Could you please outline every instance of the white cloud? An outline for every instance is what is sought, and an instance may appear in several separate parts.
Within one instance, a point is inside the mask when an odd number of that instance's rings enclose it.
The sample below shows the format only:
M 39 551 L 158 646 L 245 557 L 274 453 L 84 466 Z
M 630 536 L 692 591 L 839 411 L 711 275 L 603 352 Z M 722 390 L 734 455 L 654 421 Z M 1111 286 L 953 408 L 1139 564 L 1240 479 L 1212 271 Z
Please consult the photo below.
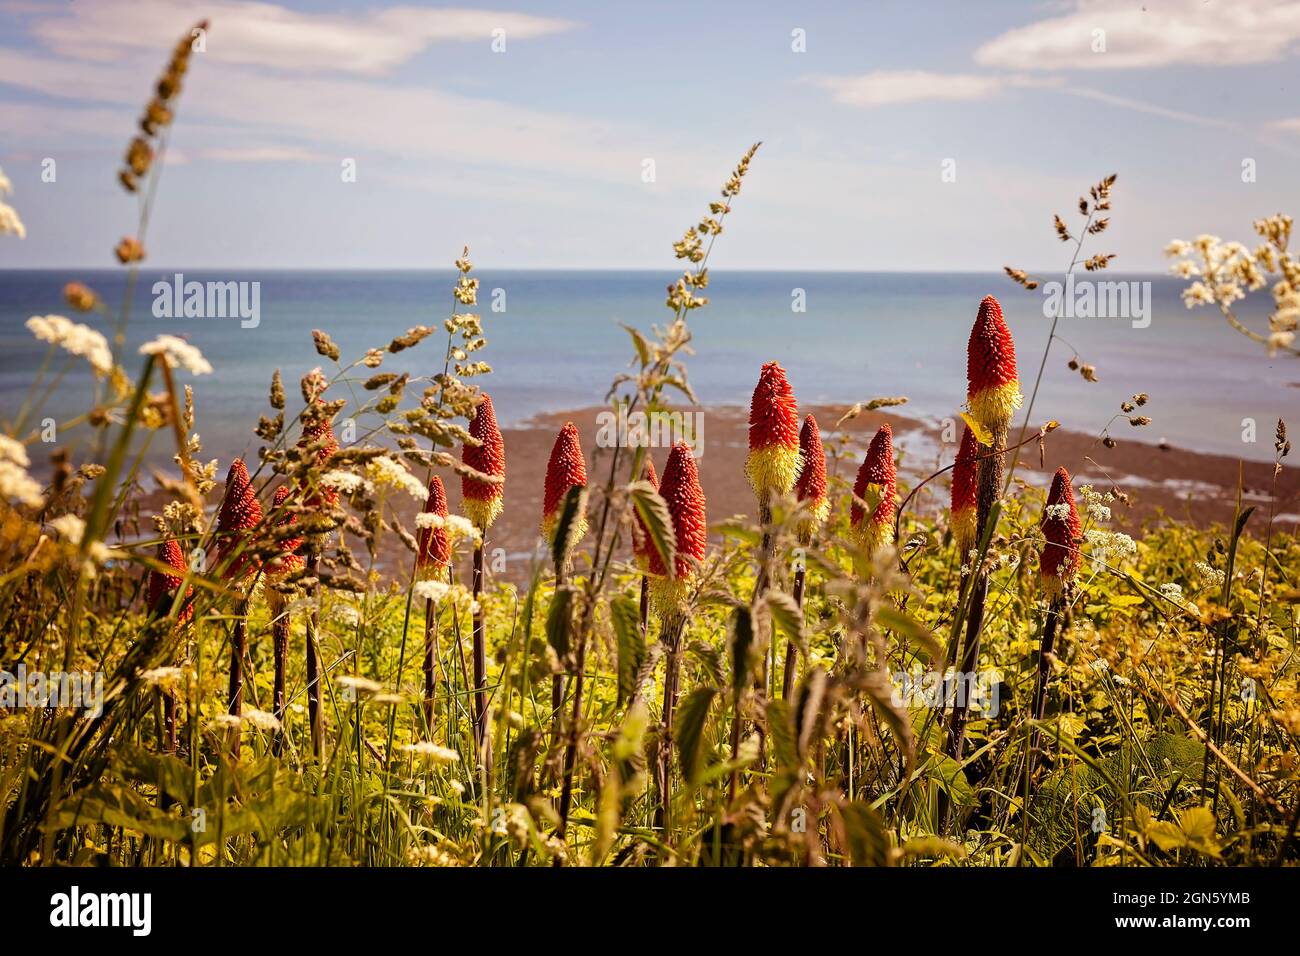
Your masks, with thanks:
M 92 3 L 67 4 L 61 9 L 41 6 L 29 29 L 32 36 L 53 52 L 69 58 L 109 63 L 143 51 L 161 57 L 191 25 L 203 19 L 211 21 L 204 55 L 220 62 L 271 68 L 291 72 L 338 72 L 380 76 L 418 55 L 433 43 L 449 41 L 479 41 L 488 49 L 496 29 L 504 30 L 507 44 L 574 29 L 572 21 L 527 14 L 458 8 L 386 7 L 352 15 L 297 12 L 275 4 L 232 0 L 96 0 Z M 10 3 L 3 7 L 16 16 L 32 10 L 24 4 Z
M 1182 64 L 1213 66 L 1270 62 L 1294 53 L 1300 43 L 1300 3 L 1291 0 L 1146 0 L 1141 4 L 1127 0 L 1075 0 L 1074 11 L 1009 31 L 979 47 L 974 60 L 984 66 L 1018 70 L 1117 69 L 1151 68 Z M 1093 52 L 1098 30 L 1104 31 L 1105 52 Z
M 259 146 L 204 149 L 196 158 L 213 161 L 239 163 L 282 162 L 314 162 L 324 159 L 319 153 L 292 147 Z
M 714 166 L 701 161 L 703 151 L 671 133 L 512 104 L 496 99 L 463 96 L 420 85 L 397 85 L 360 76 L 327 77 L 297 74 L 270 78 L 248 67 L 192 62 L 180 104 L 183 121 L 178 130 L 192 159 L 202 159 L 202 150 L 188 148 L 192 138 L 204 140 L 204 145 L 238 150 L 272 148 L 307 150 L 330 162 L 356 157 L 363 177 L 377 156 L 407 159 L 435 158 L 449 163 L 540 171 L 619 184 L 639 184 L 643 157 L 680 160 L 680 174 L 669 177 L 661 162 L 660 179 L 675 186 L 715 187 L 716 172 L 735 160 L 729 153 Z M 0 47 L 0 84 L 34 91 L 82 105 L 87 100 L 121 107 L 121 141 L 131 134 L 142 100 L 140 63 L 85 63 Z M 52 115 L 62 108 L 50 105 L 41 109 Z
M 854 76 L 820 76 L 810 78 L 810 82 L 830 92 L 835 101 L 846 105 L 874 107 L 931 100 L 964 101 L 985 99 L 1015 87 L 1054 85 L 1055 81 L 1014 75 L 987 75 L 944 73 L 916 70 L 901 71 L 880 71 Z

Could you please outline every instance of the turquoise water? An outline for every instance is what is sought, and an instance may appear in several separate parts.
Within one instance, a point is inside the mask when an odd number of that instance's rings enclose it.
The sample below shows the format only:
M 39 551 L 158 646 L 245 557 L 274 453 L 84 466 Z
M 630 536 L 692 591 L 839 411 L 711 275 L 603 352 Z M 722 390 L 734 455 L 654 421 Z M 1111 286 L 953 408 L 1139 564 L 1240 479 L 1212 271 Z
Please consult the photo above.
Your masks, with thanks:
M 691 317 L 696 355 L 689 359 L 690 380 L 704 403 L 746 404 L 761 364 L 775 358 L 785 366 L 801 403 L 852 402 L 883 395 L 908 395 L 911 413 L 931 418 L 951 415 L 964 398 L 966 337 L 982 296 L 998 295 L 1015 336 L 1027 392 L 1049 334 L 1041 294 L 1020 290 L 1001 275 L 958 274 L 723 272 L 711 275 L 710 305 Z M 1097 432 L 1129 394 L 1148 391 L 1153 425 L 1140 434 L 1144 440 L 1259 459 L 1270 459 L 1272 427 L 1278 416 L 1300 418 L 1300 367 L 1294 359 L 1266 357 L 1262 348 L 1232 332 L 1211 309 L 1186 310 L 1178 296 L 1184 283 L 1167 276 L 1109 276 L 1152 283 L 1151 324 L 1140 329 L 1124 318 L 1063 318 L 1048 366 L 1034 419 L 1054 418 L 1076 431 Z M 137 344 L 165 331 L 190 339 L 212 363 L 217 373 L 195 379 L 199 426 L 207 454 L 225 457 L 257 448 L 251 428 L 265 412 L 271 371 L 281 367 L 292 403 L 300 375 L 324 361 L 313 351 L 310 329 L 323 327 L 338 341 L 345 359 L 385 343 L 414 324 L 440 324 L 450 308 L 451 272 L 186 272 L 185 280 L 260 282 L 260 321 L 256 328 L 242 328 L 237 318 L 158 318 L 152 313 L 154 281 L 173 278 L 174 271 L 144 271 L 128 333 L 129 372 L 138 368 Z M 626 368 L 632 345 L 619 323 L 647 326 L 669 319 L 663 293 L 674 273 L 497 271 L 483 268 L 479 304 L 490 345 L 479 355 L 496 369 L 482 384 L 493 394 L 502 423 L 517 423 L 536 413 L 600 404 L 614 374 Z M 121 301 L 123 272 L 0 271 L 0 410 L 12 420 L 46 351 L 22 325 L 31 314 L 70 314 L 60 291 L 68 279 L 80 279 L 113 303 Z M 90 391 L 89 370 L 77 359 L 47 406 L 58 419 L 85 409 Z M 420 376 L 441 370 L 442 342 L 437 336 L 385 363 Z M 1099 382 L 1091 385 L 1065 367 L 1073 348 L 1098 369 Z M 1266 292 L 1242 311 L 1246 320 L 1261 328 L 1269 299 Z M 1243 418 L 1258 422 L 1258 442 L 1242 442 Z M 1120 438 L 1140 437 L 1121 422 Z M 791 310 L 802 289 L 805 312 Z

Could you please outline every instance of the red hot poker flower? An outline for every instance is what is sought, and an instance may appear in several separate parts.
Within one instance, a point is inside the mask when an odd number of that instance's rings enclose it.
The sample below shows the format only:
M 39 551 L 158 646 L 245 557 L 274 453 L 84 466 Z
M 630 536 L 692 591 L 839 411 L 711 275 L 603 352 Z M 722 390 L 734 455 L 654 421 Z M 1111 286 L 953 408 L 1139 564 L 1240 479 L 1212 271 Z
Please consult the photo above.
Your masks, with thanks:
M 434 474 L 429 481 L 428 497 L 423 511 L 416 523 L 427 522 L 421 525 L 418 538 L 417 567 L 423 577 L 435 577 L 445 569 L 451 557 L 451 543 L 445 524 L 448 513 L 446 493 L 440 477 Z
M 462 460 L 464 464 L 483 474 L 502 479 L 502 483 L 489 483 L 467 476 L 462 476 L 462 495 L 463 509 L 472 523 L 481 530 L 486 530 L 501 513 L 503 506 L 505 467 L 504 441 L 496 420 L 491 397 L 484 393 L 481 402 L 469 427 L 469 434 L 482 443 L 477 447 L 466 444 L 463 448 Z
M 338 444 L 329 418 L 321 413 L 319 418 L 304 422 L 300 446 L 317 446 L 316 463 L 319 469 L 324 470 L 338 450 Z M 328 486 L 318 485 L 304 503 L 309 507 L 333 506 L 338 502 L 339 496 L 337 489 Z M 317 406 L 325 405 L 319 397 L 314 401 Z
M 160 562 L 175 570 L 175 574 L 154 570 L 150 571 L 147 586 L 147 604 L 152 612 L 164 615 L 168 613 L 175 598 L 175 593 L 180 586 L 188 570 L 181 547 L 177 541 L 169 538 L 159 546 L 157 557 Z M 193 608 L 189 601 L 193 590 L 192 586 L 187 589 L 178 618 L 178 623 L 185 624 L 192 618 Z
M 796 401 L 784 371 L 776 361 L 762 365 L 759 381 L 753 392 L 749 420 L 749 453 L 746 464 L 746 474 L 760 502 L 773 494 L 789 493 L 799 471 L 799 424 Z
M 298 570 L 304 565 L 304 560 L 298 552 L 303 542 L 302 536 L 280 538 L 278 543 L 279 553 L 266 564 L 264 571 L 269 575 L 275 577 L 286 575 Z M 286 528 L 296 524 L 296 516 L 287 510 L 286 505 L 291 494 L 289 485 L 279 485 L 273 497 L 273 513 L 280 513 L 277 523 L 280 528 Z
M 968 554 L 974 548 L 977 525 L 977 481 L 979 444 L 970 428 L 966 427 L 963 432 L 961 442 L 952 473 L 951 502 L 951 526 L 960 557 L 964 563 Z
M 545 479 L 542 526 L 542 533 L 548 542 L 553 544 L 557 524 L 565 497 L 571 487 L 586 487 L 587 481 L 585 462 L 576 426 L 571 422 L 567 422 L 558 435 L 550 454 Z M 585 535 L 587 529 L 586 514 L 579 516 L 577 528 L 573 532 L 572 539 L 575 543 Z
M 633 530 L 633 552 L 638 563 L 643 569 L 647 567 L 650 553 L 656 550 L 650 531 L 641 517 L 639 512 L 636 512 Z M 641 480 L 648 482 L 653 489 L 659 490 L 658 477 L 652 460 L 647 454 Z
M 262 520 L 263 514 L 251 484 L 251 479 L 242 459 L 236 458 L 232 464 L 227 477 L 224 495 L 217 522 L 218 552 L 218 565 L 223 567 L 227 578 L 241 578 L 255 571 L 255 561 L 247 549 L 252 531 Z M 238 556 L 231 560 L 238 551 Z
M 1050 489 L 1041 526 L 1046 542 L 1040 558 L 1040 573 L 1043 586 L 1049 598 L 1054 601 L 1061 598 L 1077 574 L 1080 563 L 1079 544 L 1081 525 L 1074 498 L 1069 473 L 1063 466 L 1055 473 Z
M 975 419 L 985 427 L 995 432 L 1006 428 L 1015 410 L 1021 406 L 1022 397 L 1018 379 L 1014 342 L 997 300 L 991 294 L 982 300 L 968 343 L 968 406 Z
M 653 584 L 653 600 L 661 615 L 679 610 L 684 599 L 687 583 L 693 574 L 695 563 L 704 560 L 707 541 L 707 524 L 706 501 L 699 480 L 697 464 L 687 443 L 677 443 L 670 453 L 659 488 L 659 493 L 666 503 L 672 520 L 676 544 L 676 555 L 672 578 L 667 577 L 668 571 L 657 548 L 650 547 L 646 569 L 655 577 Z
M 799 437 L 799 443 L 801 467 L 795 486 L 796 497 L 807 507 L 807 516 L 800 523 L 798 534 L 800 540 L 806 544 L 829 515 L 830 505 L 827 495 L 826 460 L 818 426 L 814 416 L 810 414 L 805 418 Z
M 892 445 L 892 430 L 890 424 L 882 424 L 873 438 L 857 475 L 854 487 L 855 499 L 851 507 L 850 524 L 858 535 L 868 553 L 872 554 L 881 546 L 892 542 L 897 492 L 896 469 Z M 857 499 L 867 502 L 878 497 L 870 515 L 866 515 L 864 506 Z

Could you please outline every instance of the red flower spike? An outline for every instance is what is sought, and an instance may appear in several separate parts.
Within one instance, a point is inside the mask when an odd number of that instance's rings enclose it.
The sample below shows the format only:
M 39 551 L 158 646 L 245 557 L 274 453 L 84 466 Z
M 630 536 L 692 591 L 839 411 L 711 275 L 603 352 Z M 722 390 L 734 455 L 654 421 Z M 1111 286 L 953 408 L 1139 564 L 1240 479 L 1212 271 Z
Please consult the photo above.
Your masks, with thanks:
M 977 527 L 977 481 L 979 445 L 972 431 L 967 426 L 964 430 L 952 474 L 951 501 L 951 526 L 961 560 L 965 562 L 967 554 L 976 546 L 975 538 Z
M 1081 525 L 1075 502 L 1069 472 L 1061 466 L 1055 473 L 1048 496 L 1041 527 L 1046 543 L 1040 558 L 1040 575 L 1045 592 L 1051 600 L 1061 599 L 1076 575 L 1080 564 L 1079 544 Z
M 338 445 L 329 417 L 322 416 L 311 424 L 304 423 L 299 444 L 303 446 L 319 445 L 316 455 L 316 463 L 319 469 L 324 470 L 338 450 Z M 332 507 L 339 501 L 339 494 L 337 489 L 325 486 L 318 486 L 307 497 L 305 504 L 309 507 L 318 508 L 324 506 Z M 315 405 L 324 405 L 323 400 L 318 397 Z
M 247 549 L 252 530 L 262 521 L 263 513 L 251 484 L 251 479 L 242 459 L 236 458 L 232 464 L 227 477 L 223 499 L 217 522 L 218 554 L 218 566 L 223 566 L 226 578 L 242 578 L 255 570 L 253 557 Z M 240 552 L 231 564 L 226 564 L 236 552 Z
M 302 537 L 286 537 L 278 541 L 279 553 L 265 565 L 264 572 L 270 576 L 283 576 L 298 570 L 304 565 L 304 560 L 298 552 L 303 542 Z M 272 514 L 279 514 L 277 525 L 282 528 L 296 524 L 296 516 L 284 508 L 291 494 L 289 485 L 282 485 L 277 488 L 273 498 Z
M 563 500 L 571 487 L 586 487 L 587 481 L 585 462 L 576 426 L 571 422 L 566 422 L 556 439 L 549 458 L 545 480 L 543 507 L 542 532 L 548 542 L 553 542 Z M 585 535 L 587 528 L 586 516 L 582 515 L 571 539 L 576 542 Z
M 679 610 L 685 597 L 687 584 L 694 572 L 695 563 L 704 559 L 707 542 L 707 524 L 706 501 L 699 480 L 697 465 L 688 444 L 678 443 L 672 447 L 658 491 L 665 501 L 672 520 L 676 544 L 674 576 L 670 579 L 658 549 L 651 547 L 648 555 L 647 570 L 655 577 L 652 594 L 657 609 L 664 615 Z
M 150 611 L 164 615 L 168 613 L 175 598 L 175 593 L 180 586 L 188 570 L 181 547 L 175 539 L 168 539 L 159 546 L 157 557 L 160 562 L 175 570 L 176 575 L 156 570 L 150 570 L 147 585 L 147 603 Z M 186 591 L 177 622 L 183 624 L 191 620 L 193 615 L 193 608 L 190 600 L 193 590 L 191 585 Z
M 795 483 L 795 492 L 798 499 L 807 508 L 807 516 L 801 521 L 797 536 L 806 544 L 829 515 L 830 505 L 827 495 L 826 460 L 818 426 L 814 416 L 810 413 L 805 419 L 799 437 L 801 469 Z
M 639 512 L 635 512 L 635 523 L 633 527 L 633 552 L 638 563 L 644 570 L 648 565 L 650 553 L 656 550 L 649 530 Z M 647 454 L 641 480 L 648 482 L 654 490 L 659 490 L 659 480 L 652 460 Z
M 749 420 L 749 453 L 746 464 L 746 474 L 757 496 L 762 500 L 773 494 L 785 494 L 791 490 L 799 470 L 799 454 L 800 444 L 797 405 L 792 389 L 781 366 L 776 361 L 763 364 L 758 383 L 753 392 Z
M 489 483 L 462 475 L 462 495 L 463 509 L 472 523 L 481 530 L 486 530 L 501 513 L 503 506 L 505 467 L 504 441 L 496 420 L 491 397 L 484 393 L 481 402 L 469 427 L 470 435 L 482 443 L 477 447 L 466 444 L 463 448 L 462 459 L 464 464 L 483 474 L 503 479 L 501 483 Z
M 873 553 L 881 546 L 892 542 L 897 492 L 896 469 L 892 445 L 892 431 L 890 424 L 882 424 L 873 438 L 857 475 L 854 487 L 855 499 L 851 507 L 850 526 L 855 530 L 868 553 Z M 857 499 L 867 502 L 869 489 L 880 497 L 870 515 L 866 515 L 864 506 Z
M 433 475 L 430 480 L 428 497 L 422 513 L 435 515 L 435 522 L 433 526 L 419 529 L 417 567 L 423 577 L 433 577 L 445 569 L 451 557 L 452 552 L 450 540 L 445 524 L 448 513 L 446 493 L 442 482 L 439 476 Z
M 968 343 L 968 406 L 975 419 L 985 427 L 995 432 L 1006 428 L 1015 410 L 1021 406 L 1022 398 L 1018 378 L 1014 343 L 998 302 L 991 294 L 982 300 Z

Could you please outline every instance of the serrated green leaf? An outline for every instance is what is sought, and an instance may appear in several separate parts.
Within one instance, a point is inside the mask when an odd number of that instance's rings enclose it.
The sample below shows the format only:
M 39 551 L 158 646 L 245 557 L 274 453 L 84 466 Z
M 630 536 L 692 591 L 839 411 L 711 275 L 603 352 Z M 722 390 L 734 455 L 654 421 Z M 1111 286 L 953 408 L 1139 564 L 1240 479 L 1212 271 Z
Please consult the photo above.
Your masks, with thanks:
M 560 514 L 552 547 L 552 557 L 557 569 L 566 564 L 576 543 L 576 537 L 586 506 L 587 487 L 574 485 L 570 487 L 566 493 L 561 506 Z
M 910 615 L 888 603 L 883 603 L 876 611 L 876 620 L 881 627 L 894 631 L 922 648 L 930 661 L 938 661 L 944 652 L 941 644 L 932 632 Z
M 878 813 L 863 801 L 836 804 L 852 865 L 857 867 L 872 866 L 887 866 L 890 861 L 890 841 L 884 822 Z
M 636 481 L 628 485 L 628 491 L 637 514 L 649 532 L 651 541 L 668 572 L 668 577 L 675 577 L 676 536 L 668 506 L 652 485 L 645 481 Z
M 616 639 L 617 667 L 617 703 L 621 706 L 634 693 L 637 676 L 646 656 L 646 648 L 640 625 L 640 612 L 638 602 L 625 595 L 614 598 L 610 606 L 611 617 Z
M 728 643 L 732 666 L 732 681 L 733 695 L 737 701 L 750 682 L 750 653 L 755 641 L 755 629 L 752 611 L 749 605 L 735 608 L 730 620 L 728 632 Z
M 790 595 L 774 589 L 770 589 L 765 592 L 763 600 L 777 628 L 803 650 L 806 645 L 803 627 L 804 620 L 802 610 Z
M 705 754 L 703 743 L 704 731 L 710 706 L 718 690 L 713 687 L 701 687 L 690 693 L 681 703 L 674 731 L 681 771 L 687 783 L 694 787 L 700 780 Z
M 562 587 L 554 593 L 548 612 L 546 630 L 548 642 L 562 661 L 566 659 L 569 653 L 570 644 L 569 640 L 573 601 L 573 591 L 567 587 Z

